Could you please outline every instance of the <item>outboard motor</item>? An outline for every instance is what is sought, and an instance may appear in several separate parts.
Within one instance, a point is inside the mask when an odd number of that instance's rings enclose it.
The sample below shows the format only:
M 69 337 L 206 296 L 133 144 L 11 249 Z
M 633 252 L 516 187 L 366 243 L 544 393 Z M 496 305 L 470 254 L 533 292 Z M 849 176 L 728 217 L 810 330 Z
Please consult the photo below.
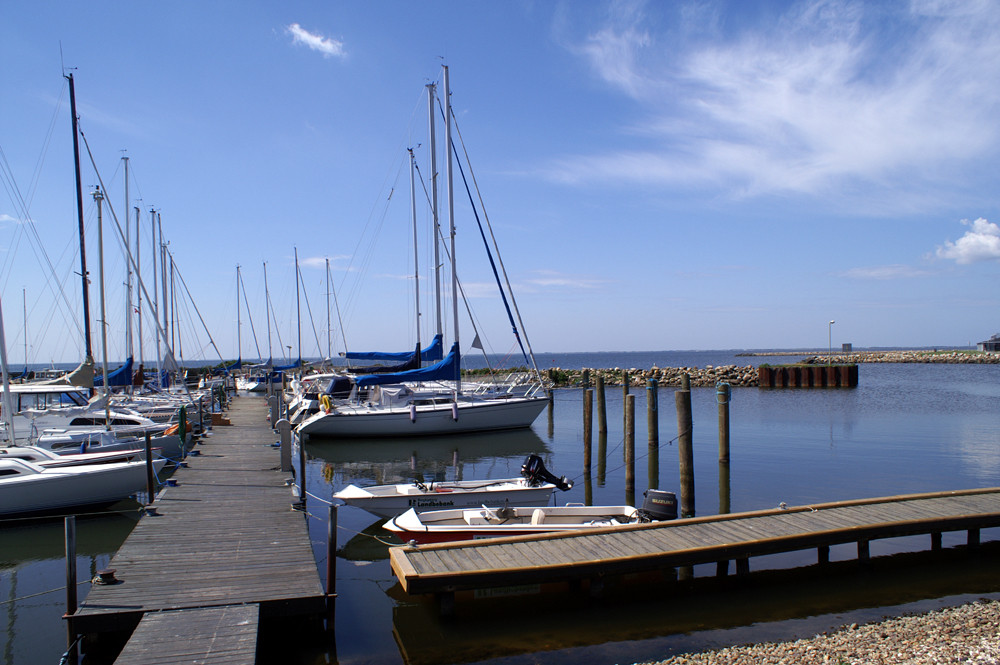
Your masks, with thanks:
M 541 458 L 535 454 L 531 454 L 526 459 L 521 468 L 521 473 L 527 480 L 530 486 L 535 486 L 540 485 L 546 482 L 551 483 L 563 491 L 567 491 L 573 487 L 572 481 L 563 476 L 558 478 L 552 474 L 545 468 Z
M 677 502 L 676 495 L 672 492 L 665 491 L 654 489 L 649 489 L 644 492 L 644 499 L 642 507 L 639 511 L 639 516 L 642 521 L 651 521 L 672 520 L 677 518 Z

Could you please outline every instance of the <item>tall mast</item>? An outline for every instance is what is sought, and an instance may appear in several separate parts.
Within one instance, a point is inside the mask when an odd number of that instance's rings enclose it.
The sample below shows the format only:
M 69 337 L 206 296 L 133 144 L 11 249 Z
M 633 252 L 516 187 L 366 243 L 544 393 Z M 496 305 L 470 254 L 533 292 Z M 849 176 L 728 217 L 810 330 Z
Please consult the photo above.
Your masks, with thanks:
M 453 316 L 454 324 L 454 335 L 453 344 L 460 350 L 458 302 L 458 283 L 456 269 L 456 236 L 454 212 L 453 173 L 452 163 L 451 116 L 449 74 L 448 66 L 443 65 L 444 104 L 445 112 L 445 140 L 447 156 L 446 171 L 447 198 L 450 240 L 451 279 Z M 460 367 L 456 366 L 455 378 L 456 386 L 456 395 L 461 394 L 461 374 Z
M 173 350 L 170 341 L 170 336 L 171 328 L 169 324 L 170 310 L 170 301 L 168 297 L 166 244 L 163 239 L 162 224 L 161 214 L 157 211 L 157 228 L 159 240 L 161 280 L 163 311 L 162 309 L 164 338 L 164 345 L 168 353 L 172 354 Z
M 89 298 L 89 279 L 86 262 L 85 229 L 80 164 L 78 130 L 78 121 L 76 108 L 74 79 L 72 73 L 65 75 L 69 82 L 75 167 L 75 177 L 79 234 L 83 305 L 83 309 L 85 344 L 85 360 L 92 361 L 93 357 L 92 349 Z
M 3 325 L 2 306 L 0 304 L 0 372 L 2 376 L 3 389 L 2 398 L 2 412 L 8 444 L 14 445 L 15 439 L 15 435 L 13 415 L 14 414 L 13 401 L 9 385 L 9 376 L 6 351 L 6 345 Z
M 270 316 L 269 297 L 266 268 L 266 262 L 263 262 L 264 279 L 265 289 L 265 297 L 266 313 L 268 328 L 268 338 L 269 362 L 272 362 L 273 358 L 271 334 L 271 323 Z
M 326 272 L 326 294 L 327 316 L 327 331 L 328 345 L 326 357 L 329 362 L 332 358 L 331 326 L 330 315 L 330 286 L 329 263 L 328 256 L 325 260 Z
M 25 369 L 25 374 L 24 379 L 27 379 L 28 349 L 28 335 L 27 326 L 26 303 L 26 288 L 22 288 L 23 304 L 24 330 L 24 347 Z
M 297 327 L 297 338 L 298 360 L 299 369 L 301 370 L 302 361 L 301 342 L 301 327 L 300 304 L 300 282 L 299 267 L 297 255 L 297 247 L 294 248 L 295 262 L 296 284 L 296 305 Z
M 99 269 L 99 284 L 101 323 L 103 390 L 104 394 L 105 430 L 111 430 L 110 409 L 110 391 L 108 373 L 108 365 L 107 336 L 106 332 L 107 324 L 105 302 L 105 288 L 103 255 L 102 206 L 104 195 L 98 186 L 92 194 L 97 206 L 98 247 Z
M 138 357 L 140 369 L 143 363 L 143 340 L 141 311 L 142 291 L 140 288 L 137 292 L 137 297 L 136 316 L 138 328 L 137 328 L 139 347 Z M 140 270 L 140 255 L 141 243 L 139 242 L 140 234 L 140 210 L 138 206 L 134 206 L 135 215 L 136 235 L 136 251 L 135 255 L 136 271 L 138 274 Z
M 159 300 L 158 281 L 159 277 L 157 265 L 157 244 L 156 221 L 156 209 L 150 208 L 151 221 L 152 257 L 153 264 L 152 268 L 153 274 L 153 295 L 155 299 L 153 303 L 153 317 L 159 329 L 158 321 L 159 317 Z M 156 341 L 156 353 L 157 387 L 162 388 L 162 381 L 161 377 L 162 369 L 161 338 L 157 330 Z
M 126 279 L 125 309 L 126 325 L 126 359 L 133 356 L 132 323 L 133 315 L 131 303 L 132 303 L 132 269 L 130 261 L 126 261 L 127 274 Z M 125 238 L 125 249 L 127 255 L 131 250 L 131 237 L 130 226 L 127 219 L 127 212 L 129 208 L 129 179 L 128 174 L 129 158 L 123 155 L 124 167 L 125 195 L 125 204 L 124 208 L 126 221 L 125 226 L 126 237 Z
M 434 105 L 436 87 L 434 83 L 427 84 L 428 92 L 428 105 L 429 135 L 431 166 L 431 194 L 432 198 L 433 252 L 435 266 L 434 270 L 436 315 L 436 327 L 435 331 L 437 335 L 443 335 L 443 326 L 441 296 L 441 271 L 442 265 L 440 259 L 440 222 L 438 212 L 438 187 L 437 183 L 438 175 L 436 161 L 436 140 L 435 136 L 436 120 Z
M 238 362 L 241 360 L 241 330 L 240 307 L 240 267 L 237 263 L 236 295 L 237 313 L 237 340 Z
M 417 353 L 421 354 L 421 340 L 420 335 L 421 323 L 419 283 L 418 246 L 417 214 L 416 201 L 415 176 L 415 157 L 412 149 L 408 149 L 410 161 L 411 216 L 412 214 L 413 233 L 414 271 L 416 326 L 416 341 Z

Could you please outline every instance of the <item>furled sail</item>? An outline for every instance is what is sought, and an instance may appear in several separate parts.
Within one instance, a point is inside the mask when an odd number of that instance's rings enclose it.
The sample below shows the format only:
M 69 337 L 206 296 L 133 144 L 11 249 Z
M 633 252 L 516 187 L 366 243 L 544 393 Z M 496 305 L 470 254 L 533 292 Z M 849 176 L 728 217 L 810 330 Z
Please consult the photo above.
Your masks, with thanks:
M 132 385 L 133 376 L 132 372 L 133 362 L 133 358 L 130 357 L 126 360 L 125 364 L 113 371 L 108 373 L 108 386 L 113 387 L 122 387 Z M 93 385 L 96 387 L 104 385 L 103 380 L 103 373 L 98 373 L 93 380 Z
M 344 357 L 348 359 L 364 360 L 404 361 L 412 357 L 414 352 L 376 352 L 347 352 Z M 443 344 L 442 335 L 438 334 L 434 338 L 431 343 L 420 352 L 420 358 L 422 361 L 433 362 L 441 360 L 443 356 Z
M 460 351 L 455 343 L 446 357 L 436 364 L 425 367 L 402 372 L 361 376 L 356 379 L 356 383 L 359 387 L 408 382 L 413 382 L 437 380 L 457 380 L 460 364 Z

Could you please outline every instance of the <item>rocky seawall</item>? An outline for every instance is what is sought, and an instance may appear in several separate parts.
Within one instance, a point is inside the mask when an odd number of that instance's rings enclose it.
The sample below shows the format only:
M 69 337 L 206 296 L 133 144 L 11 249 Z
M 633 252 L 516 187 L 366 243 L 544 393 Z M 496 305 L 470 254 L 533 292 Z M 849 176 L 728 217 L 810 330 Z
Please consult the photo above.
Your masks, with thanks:
M 724 365 L 724 366 L 652 368 L 648 369 L 628 368 L 597 368 L 571 369 L 551 368 L 547 371 L 549 381 L 553 387 L 582 386 L 585 382 L 584 373 L 589 378 L 589 385 L 593 386 L 598 376 L 602 377 L 605 384 L 621 386 L 627 379 L 630 386 L 644 387 L 649 379 L 655 379 L 660 386 L 680 386 L 683 375 L 688 374 L 692 387 L 711 387 L 723 382 L 735 387 L 758 387 L 758 368 L 752 365 Z M 813 365 L 820 364 L 912 363 L 979 364 L 1000 364 L 1000 354 L 969 351 L 880 351 L 876 352 L 863 352 L 808 355 L 799 364 Z M 782 356 L 802 354 L 775 352 L 752 355 Z

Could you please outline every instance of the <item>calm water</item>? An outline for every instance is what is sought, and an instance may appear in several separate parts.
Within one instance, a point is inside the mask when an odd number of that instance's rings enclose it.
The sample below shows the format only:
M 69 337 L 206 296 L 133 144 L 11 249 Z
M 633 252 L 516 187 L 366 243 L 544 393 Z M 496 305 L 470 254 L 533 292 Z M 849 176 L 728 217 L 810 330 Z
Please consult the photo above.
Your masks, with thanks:
M 779 582 L 716 590 L 706 583 L 689 594 L 612 596 L 599 602 L 575 597 L 520 598 L 459 606 L 457 618 L 438 620 L 434 606 L 405 597 L 390 570 L 379 521 L 363 511 L 343 506 L 339 512 L 336 643 L 303 647 L 282 656 L 283 662 L 402 663 L 628 663 L 725 644 L 808 635 L 841 624 L 1000 592 L 996 558 L 930 570 L 921 560 L 894 565 L 927 548 L 926 538 L 873 542 L 872 555 L 892 555 L 892 566 L 866 576 L 849 570 L 831 580 L 798 577 L 786 569 L 815 563 L 814 551 L 750 560 L 753 571 L 772 570 Z M 732 389 L 729 499 L 733 511 L 903 493 L 1000 485 L 1000 366 L 916 365 L 861 365 L 858 389 L 798 390 Z M 409 441 L 309 444 L 309 492 L 322 498 L 349 483 L 515 476 L 526 454 L 539 452 L 552 472 L 574 478 L 576 486 L 556 500 L 614 504 L 626 501 L 622 463 L 622 388 L 607 387 L 609 431 L 602 456 L 595 432 L 595 474 L 589 483 L 582 476 L 581 390 L 557 390 L 552 421 L 544 411 L 530 431 Z M 0 615 L 4 620 L 0 649 L 4 663 L 57 662 L 64 648 L 63 591 L 16 600 L 61 586 L 64 576 L 61 521 L 0 528 Z M 714 388 L 692 389 L 697 515 L 719 512 L 721 483 L 717 459 L 717 408 Z M 735 357 L 732 352 L 539 355 L 540 368 L 742 365 L 795 360 Z M 111 517 L 81 520 L 80 579 L 104 565 L 131 527 L 132 517 Z M 678 475 L 673 388 L 659 390 L 660 454 L 656 476 L 660 488 L 676 490 Z M 636 396 L 637 501 L 650 478 L 646 454 L 646 389 L 631 389 Z M 310 528 L 321 572 L 325 569 L 326 506 L 312 500 Z M 834 562 L 854 559 L 854 547 L 841 546 L 830 552 Z M 695 568 L 695 576 L 707 583 L 715 566 Z M 945 534 L 945 547 L 964 543 L 962 534 Z M 1000 533 L 983 532 L 983 540 L 1000 540 Z

